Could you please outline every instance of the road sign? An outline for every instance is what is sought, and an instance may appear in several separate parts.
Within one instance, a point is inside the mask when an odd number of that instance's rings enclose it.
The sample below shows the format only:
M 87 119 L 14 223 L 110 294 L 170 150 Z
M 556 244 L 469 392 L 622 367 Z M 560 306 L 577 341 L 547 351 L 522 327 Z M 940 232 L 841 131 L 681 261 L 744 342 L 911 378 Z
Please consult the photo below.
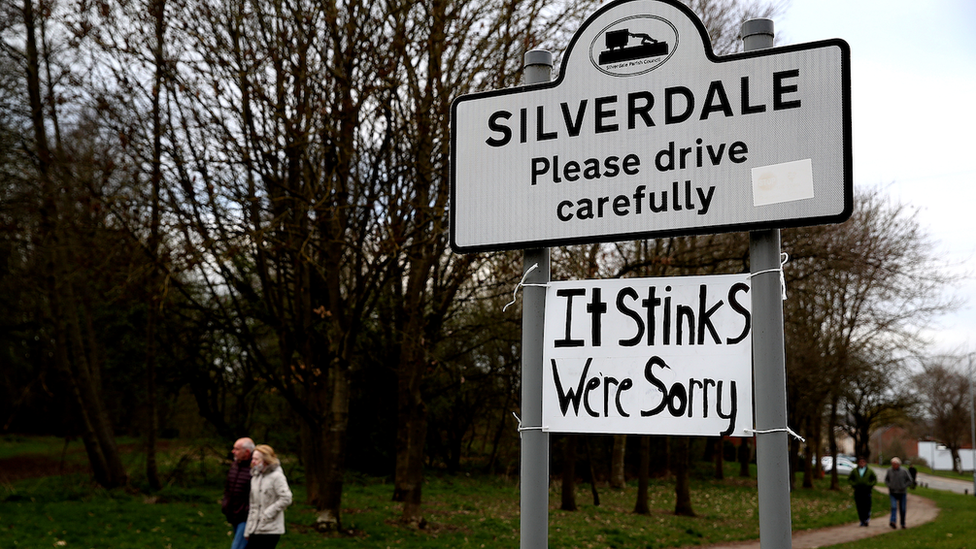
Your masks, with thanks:
M 594 280 L 549 283 L 546 298 L 543 374 L 543 430 L 554 432 L 728 436 L 753 436 L 745 431 L 752 428 L 752 325 L 749 274 L 694 277 Z
M 623 0 L 608 5 L 589 18 L 575 35 L 562 60 L 559 77 L 554 82 L 462 96 L 452 106 L 452 170 L 451 243 L 456 252 L 468 252 L 820 224 L 844 221 L 852 211 L 852 181 L 849 47 L 839 39 L 719 57 L 712 52 L 704 26 L 688 8 L 670 0 Z

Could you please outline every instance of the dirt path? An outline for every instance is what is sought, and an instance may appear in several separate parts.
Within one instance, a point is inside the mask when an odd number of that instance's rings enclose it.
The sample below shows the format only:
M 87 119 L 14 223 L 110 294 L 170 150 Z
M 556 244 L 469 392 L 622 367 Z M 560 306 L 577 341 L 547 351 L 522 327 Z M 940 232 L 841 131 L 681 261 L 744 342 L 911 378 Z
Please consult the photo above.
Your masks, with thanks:
M 794 532 L 792 538 L 792 549 L 809 549 L 830 546 L 888 533 L 895 531 L 889 527 L 888 515 L 873 517 L 868 527 L 860 527 L 852 506 L 852 522 L 848 524 L 815 530 Z M 932 500 L 912 494 L 908 494 L 906 521 L 907 528 L 911 528 L 933 520 L 937 517 L 939 510 Z M 759 539 L 740 542 L 702 546 L 698 549 L 760 549 Z M 887 493 L 887 488 L 878 488 L 878 490 Z

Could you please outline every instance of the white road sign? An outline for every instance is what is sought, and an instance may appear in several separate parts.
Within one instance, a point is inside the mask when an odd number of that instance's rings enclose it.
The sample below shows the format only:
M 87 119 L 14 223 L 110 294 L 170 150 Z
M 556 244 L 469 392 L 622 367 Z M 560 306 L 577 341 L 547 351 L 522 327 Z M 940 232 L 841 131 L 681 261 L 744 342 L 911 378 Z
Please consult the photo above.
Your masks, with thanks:
M 670 0 L 622 0 L 606 6 L 583 23 L 563 57 L 558 78 L 551 83 L 468 95 L 457 98 L 452 107 L 452 174 L 451 241 L 456 252 L 467 252 L 819 224 L 846 220 L 852 209 L 851 125 L 849 47 L 840 39 L 720 57 L 713 55 L 704 26 L 686 6 Z
M 594 280 L 550 283 L 546 295 L 543 376 L 543 431 L 555 432 L 641 434 L 753 436 L 745 431 L 753 426 L 751 303 L 749 274 L 699 277 Z

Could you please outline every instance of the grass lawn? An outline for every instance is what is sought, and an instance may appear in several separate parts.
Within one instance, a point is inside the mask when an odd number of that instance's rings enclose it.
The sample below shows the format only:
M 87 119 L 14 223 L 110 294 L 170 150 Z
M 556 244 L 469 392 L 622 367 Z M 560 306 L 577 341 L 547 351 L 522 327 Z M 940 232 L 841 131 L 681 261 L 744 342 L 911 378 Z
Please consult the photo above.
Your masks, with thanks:
M 214 484 L 196 489 L 169 487 L 151 497 L 119 490 L 109 492 L 89 486 L 86 478 L 78 475 L 19 481 L 0 490 L 0 547 L 195 548 L 225 547 L 230 532 L 219 510 L 220 487 Z M 359 479 L 346 484 L 343 521 L 348 534 L 327 539 L 310 529 L 316 515 L 311 507 L 298 502 L 287 510 L 288 531 L 279 548 L 322 547 L 404 548 L 515 547 L 519 544 L 518 488 L 514 480 L 479 476 L 446 476 L 431 474 L 425 486 L 424 511 L 429 527 L 418 531 L 398 526 L 399 504 L 390 501 L 393 486 L 378 479 Z M 600 487 L 601 506 L 593 506 L 588 485 L 581 485 L 577 497 L 579 512 L 558 511 L 559 487 L 552 488 L 549 532 L 550 548 L 623 547 L 657 548 L 704 544 L 726 540 L 749 539 L 758 537 L 757 498 L 755 482 L 731 477 L 724 481 L 696 479 L 693 483 L 693 501 L 697 517 L 675 517 L 671 512 L 674 506 L 673 483 L 654 480 L 650 492 L 651 515 L 641 516 L 631 513 L 637 492 L 633 485 L 619 492 Z M 815 528 L 854 520 L 848 492 L 829 492 L 823 485 L 812 491 L 798 491 L 792 496 L 793 529 Z M 304 501 L 303 486 L 293 485 L 296 502 Z
M 161 474 L 168 486 L 152 495 L 134 479 L 135 489 L 106 491 L 91 485 L 87 475 L 75 474 L 23 479 L 0 484 L 0 548 L 43 547 L 124 548 L 227 548 L 230 530 L 219 510 L 224 467 L 215 451 L 174 445 L 160 456 Z M 286 512 L 287 532 L 279 546 L 284 549 L 310 547 L 347 548 L 444 548 L 517 547 L 519 543 L 518 487 L 516 479 L 478 475 L 447 475 L 428 471 L 423 498 L 423 512 L 428 523 L 426 529 L 416 530 L 397 526 L 401 505 L 390 501 L 393 487 L 387 480 L 350 475 L 343 493 L 343 535 L 325 537 L 313 530 L 315 510 L 305 504 L 300 467 L 285 463 L 296 501 Z M 672 480 L 652 480 L 649 493 L 650 515 L 632 514 L 636 496 L 635 484 L 618 491 L 599 485 L 600 506 L 593 505 L 589 484 L 578 485 L 576 513 L 561 511 L 559 485 L 554 483 L 550 491 L 549 548 L 641 548 L 680 547 L 758 538 L 758 500 L 754 466 L 751 480 L 737 477 L 737 464 L 728 464 L 725 481 L 710 479 L 711 464 L 701 464 L 692 480 L 692 501 L 697 517 L 674 517 L 674 486 Z M 791 497 L 793 531 L 856 522 L 850 490 L 829 491 L 829 480 L 821 480 L 810 490 L 798 489 Z M 58 458 L 65 453 L 63 445 L 26 442 L 21 449 Z M 888 503 L 884 494 L 876 494 L 877 516 L 886 514 Z M 134 462 L 127 465 L 134 476 L 142 469 Z M 915 534 L 910 530 L 883 537 L 890 538 Z
M 936 471 L 926 466 L 918 466 L 917 468 L 919 472 L 935 476 L 971 482 L 973 481 L 973 474 L 970 470 L 969 472 L 957 473 L 953 471 L 946 471 L 942 470 Z

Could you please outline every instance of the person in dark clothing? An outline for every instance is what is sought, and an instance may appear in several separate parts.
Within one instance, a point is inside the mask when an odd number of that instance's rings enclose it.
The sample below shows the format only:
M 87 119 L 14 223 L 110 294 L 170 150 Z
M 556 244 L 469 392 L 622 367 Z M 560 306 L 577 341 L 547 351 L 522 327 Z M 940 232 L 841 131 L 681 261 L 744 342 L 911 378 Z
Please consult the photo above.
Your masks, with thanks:
M 854 493 L 854 497 L 858 515 L 861 527 L 868 527 L 871 514 L 873 488 L 877 481 L 877 477 L 873 470 L 867 466 L 867 462 L 865 457 L 862 456 L 858 458 L 856 469 L 852 470 L 848 478 L 848 483 L 853 487 Z
M 915 484 L 909 472 L 901 467 L 901 460 L 896 457 L 891 460 L 891 467 L 887 472 L 885 478 L 885 483 L 888 487 L 891 504 L 891 509 L 890 528 L 897 528 L 896 518 L 900 518 L 900 523 L 902 528 L 906 528 L 906 517 L 907 489 L 910 487 L 914 488 Z
M 917 483 L 917 469 L 911 462 L 907 461 L 905 463 L 908 467 L 909 474 L 911 475 L 912 481 L 912 488 L 914 488 Z
M 249 509 L 249 501 L 251 481 L 251 458 L 255 445 L 252 439 L 244 437 L 235 442 L 232 451 L 234 460 L 227 474 L 224 493 L 221 504 L 222 510 L 228 522 L 232 525 L 234 533 L 231 549 L 245 549 L 247 542 L 244 535 Z

